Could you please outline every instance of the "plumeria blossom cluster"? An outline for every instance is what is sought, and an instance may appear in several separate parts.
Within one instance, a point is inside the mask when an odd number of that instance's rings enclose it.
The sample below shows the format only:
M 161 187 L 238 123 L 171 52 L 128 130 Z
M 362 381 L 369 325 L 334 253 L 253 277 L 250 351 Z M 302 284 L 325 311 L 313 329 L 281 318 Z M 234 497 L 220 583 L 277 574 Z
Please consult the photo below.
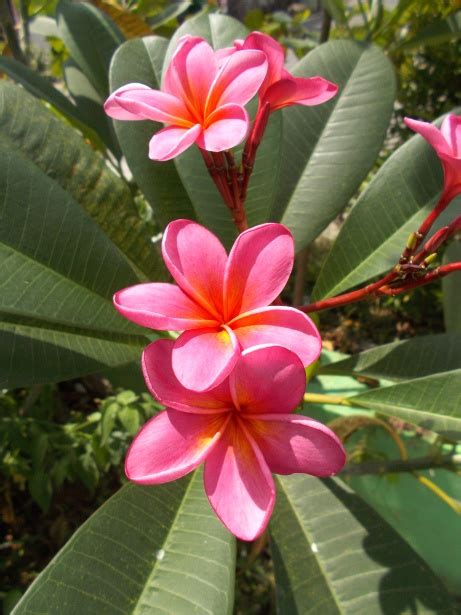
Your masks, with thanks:
M 144 84 L 130 83 L 116 90 L 105 103 L 105 110 L 108 115 L 118 120 L 152 120 L 169 125 L 154 135 L 150 143 L 149 157 L 154 160 L 166 161 L 180 154 L 195 143 L 202 149 L 211 152 L 222 152 L 240 144 L 248 134 L 250 123 L 248 114 L 244 106 L 258 93 L 260 110 L 268 103 L 271 111 L 295 104 L 316 105 L 327 101 L 337 93 L 337 86 L 320 77 L 308 78 L 294 78 L 284 68 L 284 52 L 282 46 L 269 36 L 255 31 L 243 41 L 237 40 L 232 48 L 215 51 L 203 38 L 187 35 L 182 37 L 165 73 L 161 90 L 155 90 Z
M 124 317 L 146 328 L 181 332 L 175 340 L 158 340 L 145 349 L 142 360 L 144 377 L 151 393 L 166 409 L 146 424 L 135 438 L 126 458 L 126 475 L 140 484 L 159 484 L 180 478 L 204 462 L 204 487 L 212 507 L 228 529 L 243 540 L 252 540 L 265 530 L 276 499 L 272 473 L 287 474 L 302 472 L 325 477 L 340 471 L 345 462 L 344 448 L 334 433 L 324 425 L 293 412 L 303 398 L 306 385 L 305 368 L 317 360 L 321 350 L 320 334 L 306 313 L 360 300 L 372 294 L 396 294 L 461 268 L 461 262 L 428 269 L 437 249 L 461 228 L 461 215 L 424 241 L 440 213 L 461 190 L 461 118 L 449 115 L 440 130 L 431 124 L 405 119 L 408 126 L 422 134 L 437 151 L 443 166 L 445 180 L 442 195 L 417 232 L 412 233 L 397 265 L 383 278 L 363 288 L 296 309 L 282 304 L 279 298 L 293 268 L 294 244 L 290 231 L 281 224 L 269 223 L 249 229 L 244 204 L 256 154 L 271 113 L 294 104 L 309 106 L 325 103 L 337 94 L 337 86 L 322 77 L 296 78 L 284 68 L 284 49 L 270 37 L 257 31 L 229 47 L 216 51 L 202 38 L 191 36 L 181 38 L 164 76 L 161 90 L 153 90 L 146 84 L 128 84 L 115 91 L 105 103 L 106 113 L 117 120 L 152 120 L 167 125 L 150 139 L 149 156 L 154 161 L 168 161 L 195 144 L 240 233 L 228 255 L 220 240 L 204 227 L 190 220 L 174 220 L 165 231 L 162 244 L 163 259 L 175 283 L 144 283 L 118 291 L 114 298 L 115 307 Z M 257 94 L 259 104 L 252 123 L 245 106 Z M 231 149 L 246 140 L 241 161 L 236 164 Z
M 220 241 L 204 227 L 189 220 L 175 220 L 167 228 L 161 245 L 164 261 L 177 285 L 165 283 L 144 283 L 119 291 L 114 298 L 115 307 L 127 318 L 140 325 L 156 329 L 183 331 L 176 340 L 158 340 L 144 351 L 142 362 L 144 375 L 150 391 L 167 409 L 146 424 L 134 441 L 127 455 L 126 472 L 129 479 L 142 484 L 158 484 L 179 478 L 205 461 L 204 484 L 211 504 L 220 519 L 238 537 L 251 541 L 265 529 L 274 505 L 275 492 L 271 471 L 283 474 L 305 472 L 318 476 L 329 476 L 341 469 L 345 460 L 344 449 L 333 432 L 319 423 L 292 412 L 303 398 L 306 384 L 305 367 L 317 359 L 321 350 L 320 336 L 313 322 L 304 314 L 293 308 L 271 304 L 283 288 L 293 267 L 294 249 L 291 233 L 281 224 L 265 224 L 248 230 L 239 235 L 228 256 Z

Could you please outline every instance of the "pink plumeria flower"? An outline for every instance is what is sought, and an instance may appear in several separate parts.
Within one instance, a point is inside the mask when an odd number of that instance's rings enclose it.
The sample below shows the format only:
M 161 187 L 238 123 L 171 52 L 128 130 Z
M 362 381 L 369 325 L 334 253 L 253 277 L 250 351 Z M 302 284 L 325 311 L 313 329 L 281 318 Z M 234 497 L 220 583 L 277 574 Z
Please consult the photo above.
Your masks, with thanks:
M 212 48 L 203 38 L 186 36 L 181 39 L 166 72 L 162 89 L 154 90 L 143 84 L 131 83 L 116 90 L 107 100 L 104 106 L 106 112 L 110 117 L 120 120 L 151 120 L 169 125 L 156 133 L 150 141 L 149 156 L 152 160 L 166 161 L 180 154 L 195 143 L 204 150 L 218 152 L 232 148 L 243 141 L 248 131 L 249 119 L 244 106 L 257 92 L 267 72 L 267 60 L 261 51 L 251 50 L 235 53 L 218 67 L 218 61 Z
M 444 200 L 448 202 L 453 199 L 456 195 L 461 193 L 461 116 L 457 116 L 453 114 L 449 114 L 444 119 L 440 129 L 430 123 L 416 120 L 409 118 L 404 118 L 404 122 L 408 127 L 421 135 L 435 150 L 441 162 L 444 172 Z
M 147 385 L 153 396 L 166 406 L 165 410 L 146 423 L 136 437 L 127 454 L 125 469 L 128 479 L 141 484 L 160 484 L 175 480 L 189 473 L 205 461 L 204 486 L 211 505 L 219 518 L 232 533 L 244 540 L 253 540 L 265 529 L 275 504 L 275 488 L 271 473 L 285 474 L 302 473 L 325 477 L 338 472 L 345 464 L 345 451 L 340 441 L 330 429 L 316 421 L 291 412 L 302 400 L 306 383 L 305 371 L 298 357 L 286 349 L 278 346 L 263 346 L 245 350 L 228 379 L 216 388 L 204 393 L 192 392 L 181 385 L 171 366 L 174 344 L 171 340 L 159 340 L 148 346 L 143 353 L 143 370 Z
M 321 350 L 321 338 L 313 322 L 303 313 L 293 308 L 282 306 L 269 306 L 278 296 L 288 280 L 294 261 L 294 243 L 290 231 L 281 224 L 270 223 L 251 228 L 239 235 L 228 256 L 218 238 L 200 224 L 187 220 L 176 220 L 169 224 L 163 236 L 162 251 L 166 265 L 178 286 L 166 283 L 145 283 L 127 288 L 116 293 L 114 299 L 115 306 L 122 315 L 140 325 L 154 329 L 184 331 L 175 342 L 172 357 L 173 370 L 181 383 L 190 390 L 201 391 L 209 389 L 224 381 L 235 365 L 243 349 L 262 344 L 278 344 L 296 352 L 305 367 L 317 359 Z
M 259 50 L 265 53 L 268 63 L 267 73 L 259 91 L 260 109 L 268 102 L 272 111 L 297 104 L 308 106 L 318 105 L 326 102 L 336 95 L 339 86 L 321 77 L 301 78 L 293 77 L 284 67 L 285 54 L 283 47 L 269 35 L 258 32 L 252 32 L 244 41 L 237 39 L 234 43 L 234 47 L 221 50 L 217 52 L 221 61 L 235 53 L 244 50 Z

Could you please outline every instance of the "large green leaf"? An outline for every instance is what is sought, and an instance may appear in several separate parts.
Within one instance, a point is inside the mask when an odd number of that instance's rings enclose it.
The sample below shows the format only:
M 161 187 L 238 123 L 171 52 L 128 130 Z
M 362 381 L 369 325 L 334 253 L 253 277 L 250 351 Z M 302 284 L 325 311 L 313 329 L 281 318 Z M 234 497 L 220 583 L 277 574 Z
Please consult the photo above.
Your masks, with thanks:
M 153 208 L 157 220 L 162 227 L 172 220 L 178 218 L 195 219 L 194 210 L 177 172 L 174 162 L 153 162 L 148 157 L 148 144 L 154 133 L 162 128 L 162 124 L 141 121 L 137 122 L 115 121 L 115 129 L 124 155 L 138 185 Z M 110 81 L 111 91 L 130 82 L 144 83 L 155 89 L 159 88 L 164 57 L 168 43 L 166 39 L 154 36 L 126 41 L 114 55 L 110 70 Z
M 353 208 L 334 244 L 320 273 L 313 293 L 316 299 L 332 296 L 342 292 L 388 270 L 396 264 L 410 233 L 416 230 L 434 205 L 443 185 L 443 177 L 440 163 L 434 151 L 421 136 L 415 135 L 401 147 L 386 161 Z M 438 226 L 446 224 L 457 205 L 455 200 L 438 221 Z
M 442 279 L 443 301 L 445 326 L 448 332 L 457 332 L 461 333 L 461 272 L 455 272 Z M 444 263 L 457 262 L 461 262 L 461 242 L 454 241 L 446 250 L 444 256 Z
M 192 202 L 198 219 L 219 236 L 224 243 L 229 246 L 235 238 L 236 232 L 232 219 L 206 169 L 200 154 L 195 146 L 174 160 L 179 174 Z M 250 184 L 245 207 L 250 226 L 266 222 L 269 218 L 279 179 L 278 170 L 280 163 L 279 147 L 282 136 L 282 118 L 280 113 L 272 115 L 263 141 L 258 151 L 257 160 Z M 246 28 L 239 22 L 233 18 L 217 14 L 205 14 L 185 22 L 177 31 L 171 41 L 165 57 L 164 70 L 166 69 L 180 37 L 185 34 L 203 37 L 216 49 L 231 46 L 235 38 L 244 38 L 247 34 Z M 237 160 L 239 159 L 241 148 L 237 152 Z
M 127 485 L 108 501 L 82 526 L 37 579 L 14 610 L 15 615 L 78 613 L 89 615 L 141 614 L 208 615 L 231 615 L 233 604 L 235 553 L 235 540 L 217 520 L 205 497 L 201 480 L 201 473 L 197 472 L 179 481 L 155 487 Z
M 110 18 L 89 3 L 76 3 L 69 0 L 61 0 L 57 8 L 57 20 L 58 30 L 73 59 L 78 65 L 102 98 L 107 98 L 109 91 L 109 67 L 111 58 L 116 49 L 124 40 L 122 33 Z
M 357 374 L 397 381 L 402 381 L 454 370 L 461 369 L 461 331 L 460 334 L 449 334 L 429 335 L 382 345 L 330 364 L 322 368 L 322 373 L 351 374 Z
M 139 216 L 127 185 L 109 169 L 104 158 L 87 145 L 78 133 L 57 118 L 23 90 L 9 83 L 2 83 L 1 87 L 2 105 L 0 112 L 0 135 L 6 148 L 11 147 L 37 166 L 43 173 L 52 178 L 77 202 L 83 207 L 117 246 L 145 276 L 154 279 L 159 278 L 163 272 L 163 265 Z
M 388 415 L 395 416 L 424 428 L 443 433 L 457 439 L 461 439 L 461 368 L 460 368 L 410 380 L 390 386 L 370 390 L 348 399 L 352 404 L 374 410 Z
M 0 195 L 0 219 L 4 221 L 0 226 L 0 322 L 1 388 L 59 380 L 122 364 L 138 358 L 146 340 L 139 329 L 118 315 L 112 305 L 111 297 L 116 290 L 136 282 L 137 277 L 129 263 L 99 227 L 80 206 L 76 197 L 104 210 L 103 200 L 114 198 L 110 193 L 113 188 L 121 198 L 125 192 L 107 176 L 103 161 L 97 157 L 80 157 L 83 151 L 73 139 L 75 134 L 69 126 L 62 125 L 65 132 L 61 134 L 58 120 L 38 102 L 18 86 L 6 82 L 0 85 Z M 91 192 L 85 192 L 91 184 L 98 199 L 92 202 Z M 61 179 L 62 185 L 53 179 L 53 175 Z M 106 211 L 109 225 L 111 213 Z
M 275 566 L 277 605 L 279 614 L 306 615 L 311 613 L 353 615 L 360 613 L 369 615 L 407 613 L 421 614 L 436 613 L 454 613 L 454 605 L 444 588 L 425 563 L 389 525 L 345 485 L 336 479 L 321 480 L 301 475 L 278 478 L 278 499 L 271 525 L 271 546 Z
M 313 107 L 294 106 L 283 110 L 284 134 L 281 150 L 282 161 L 279 176 L 279 190 L 274 203 L 272 218 L 279 219 L 291 229 L 295 238 L 298 250 L 313 240 L 346 205 L 372 166 L 382 145 L 392 110 L 395 92 L 395 80 L 392 66 L 378 48 L 348 41 L 332 41 L 318 47 L 299 62 L 293 71 L 296 76 L 307 77 L 318 75 L 325 77 L 339 85 L 339 93 L 329 103 Z

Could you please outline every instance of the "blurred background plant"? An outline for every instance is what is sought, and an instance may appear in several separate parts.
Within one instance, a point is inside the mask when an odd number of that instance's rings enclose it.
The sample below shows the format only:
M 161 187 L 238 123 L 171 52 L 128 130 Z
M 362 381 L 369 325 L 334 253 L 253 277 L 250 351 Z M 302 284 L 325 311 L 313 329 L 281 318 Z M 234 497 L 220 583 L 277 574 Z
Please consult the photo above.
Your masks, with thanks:
M 126 191 L 123 198 L 136 209 L 147 237 L 157 234 L 159 226 L 153 211 L 133 180 L 121 152 L 111 123 L 102 111 L 102 103 L 109 92 L 108 74 L 110 59 L 121 42 L 153 33 L 171 39 L 179 25 L 193 15 L 225 11 L 241 19 L 250 30 L 261 30 L 278 39 L 287 48 L 287 61 L 290 65 L 329 38 L 372 41 L 382 48 L 395 66 L 398 84 L 397 98 L 385 146 L 363 188 L 395 147 L 411 136 L 400 120 L 405 115 L 431 120 L 457 105 L 461 80 L 460 52 L 461 14 L 459 0 L 305 0 L 301 2 L 224 0 L 219 2 L 150 0 L 129 1 L 95 0 L 89 4 L 33 0 L 0 0 L 0 20 L 3 36 L 0 42 L 0 77 L 14 79 L 45 104 L 57 117 L 82 133 L 89 144 L 104 156 L 106 164 L 123 178 Z M 3 481 L 0 489 L 1 555 L 3 613 L 9 613 L 17 599 L 72 532 L 123 482 L 123 460 L 127 447 L 140 425 L 157 411 L 157 405 L 138 382 L 131 389 L 111 373 L 48 385 L 2 391 L 0 395 L 0 465 Z M 351 354 L 393 340 L 444 331 L 441 287 L 433 284 L 410 295 L 355 305 L 322 315 L 322 332 L 328 348 Z M 274 587 L 272 563 L 265 540 L 251 547 L 240 545 L 238 562 L 240 581 L 235 613 L 255 615 L 272 612 Z M 294 275 L 284 297 L 289 301 L 294 294 L 308 295 L 317 277 L 321 263 L 348 209 L 310 249 L 309 258 L 301 263 L 304 273 L 299 284 Z M 380 452 L 372 439 L 363 436 L 353 444 L 366 460 L 389 454 Z M 91 34 L 103 42 L 97 54 L 85 32 L 89 16 L 99 29 Z M 422 433 L 409 432 L 405 424 L 394 428 L 419 442 Z M 91 203 L 82 203 L 95 218 Z

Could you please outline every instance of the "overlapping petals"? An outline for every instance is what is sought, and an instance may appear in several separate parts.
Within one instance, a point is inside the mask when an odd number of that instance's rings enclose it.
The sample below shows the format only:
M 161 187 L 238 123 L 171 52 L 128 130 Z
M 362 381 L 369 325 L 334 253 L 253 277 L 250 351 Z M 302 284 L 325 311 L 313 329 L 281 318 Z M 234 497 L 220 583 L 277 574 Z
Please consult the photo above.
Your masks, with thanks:
M 229 375 L 243 349 L 266 344 L 281 345 L 295 352 L 305 366 L 315 361 L 321 352 L 320 336 L 313 322 L 302 312 L 290 307 L 270 306 L 280 293 L 287 281 L 293 265 L 294 245 L 290 232 L 283 225 L 271 223 L 249 229 L 238 237 L 228 257 L 223 246 L 212 233 L 197 223 L 186 220 L 176 220 L 167 227 L 163 240 L 162 251 L 165 263 L 178 286 L 170 284 L 143 284 L 120 290 L 114 297 L 115 307 L 127 318 L 143 326 L 163 330 L 183 330 L 174 345 L 172 363 L 174 373 L 184 386 L 195 391 L 203 391 L 215 387 Z
M 404 118 L 406 125 L 413 130 L 421 135 L 435 150 L 442 164 L 444 171 L 444 191 L 446 200 L 449 200 L 461 193 L 461 116 L 457 116 L 453 114 L 448 114 L 444 119 L 440 129 L 433 124 L 408 118 Z
M 293 409 L 301 402 L 305 390 L 306 378 L 302 363 L 295 354 L 280 346 L 267 346 L 255 348 L 243 352 L 230 376 L 219 386 L 206 392 L 198 393 L 186 389 L 176 377 L 171 364 L 174 353 L 174 341 L 160 340 L 147 347 L 143 356 L 143 370 L 150 392 L 168 408 L 148 422 L 137 435 L 127 455 L 126 470 L 128 478 L 142 484 L 159 484 L 179 478 L 205 462 L 204 485 L 211 505 L 225 526 L 240 539 L 253 540 L 265 529 L 275 504 L 275 490 L 271 472 L 289 474 L 301 472 L 319 476 L 329 476 L 339 471 L 346 461 L 343 446 L 334 433 L 322 424 L 301 415 L 292 414 Z
M 303 78 L 293 77 L 284 67 L 284 49 L 278 42 L 268 35 L 260 32 L 252 32 L 244 41 L 236 40 L 233 47 L 222 50 L 218 53 L 219 60 L 223 61 L 233 53 L 244 50 L 258 50 L 263 52 L 266 56 L 268 64 L 267 72 L 258 94 L 261 106 L 269 102 L 271 111 L 298 104 L 306 106 L 313 106 L 326 102 L 336 95 L 338 88 L 335 84 L 321 77 Z
M 149 144 L 149 157 L 154 160 L 166 161 L 182 153 L 194 143 L 205 150 L 217 152 L 229 149 L 241 143 L 248 132 L 249 118 L 244 107 L 257 92 L 267 72 L 267 62 L 263 52 L 251 49 L 229 55 L 224 61 L 219 61 L 210 45 L 203 38 L 186 36 L 181 39 L 165 74 L 162 90 L 154 90 L 143 84 L 135 83 L 125 85 L 115 91 L 107 100 L 104 107 L 109 116 L 119 120 L 151 120 L 168 125 L 154 135 Z

